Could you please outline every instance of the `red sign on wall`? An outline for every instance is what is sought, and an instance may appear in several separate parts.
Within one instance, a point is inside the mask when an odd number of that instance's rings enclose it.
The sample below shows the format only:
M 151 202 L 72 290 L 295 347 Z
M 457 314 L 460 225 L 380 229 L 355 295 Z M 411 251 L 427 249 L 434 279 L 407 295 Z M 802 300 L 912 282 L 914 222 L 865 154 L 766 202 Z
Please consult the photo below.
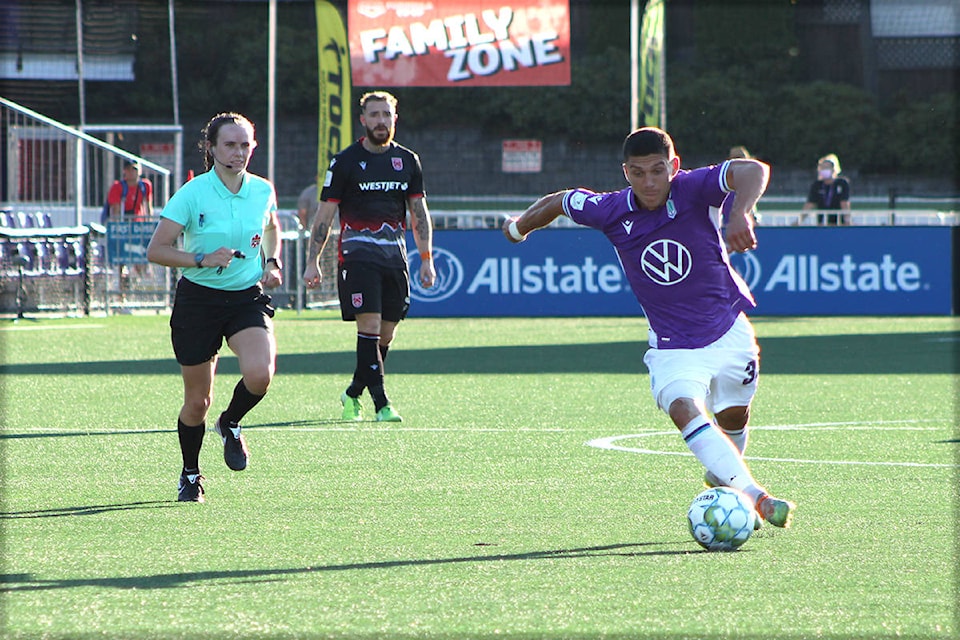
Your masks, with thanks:
M 502 172 L 507 173 L 539 173 L 542 169 L 542 142 L 538 140 L 502 140 Z
M 570 33 L 568 0 L 526 0 L 492 5 L 484 0 L 349 0 L 348 25 L 353 85 L 367 87 L 415 86 L 514 86 L 570 84 Z

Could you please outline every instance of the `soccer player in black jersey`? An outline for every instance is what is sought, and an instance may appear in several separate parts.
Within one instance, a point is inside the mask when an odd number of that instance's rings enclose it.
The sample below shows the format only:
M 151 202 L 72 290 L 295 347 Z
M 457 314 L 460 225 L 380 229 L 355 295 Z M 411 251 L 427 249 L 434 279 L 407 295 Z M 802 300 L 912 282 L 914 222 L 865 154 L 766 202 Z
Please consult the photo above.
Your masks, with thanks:
M 360 97 L 360 120 L 366 134 L 333 158 L 325 175 L 318 208 L 311 231 L 306 268 L 303 277 L 306 288 L 317 288 L 321 280 L 319 257 L 328 239 L 334 217 L 339 211 L 340 229 L 338 249 L 338 289 L 342 320 L 357 322 L 356 366 L 351 384 L 341 395 L 344 420 L 362 420 L 362 407 L 359 399 L 365 388 L 373 398 L 377 422 L 401 422 L 401 417 L 391 405 L 385 392 L 383 364 L 399 323 L 406 315 L 411 301 L 405 235 L 407 210 L 421 261 L 419 277 L 423 287 L 432 287 L 436 276 L 432 255 L 432 224 L 426 203 L 421 164 L 417 154 L 394 141 L 398 100 L 387 91 L 373 91 Z

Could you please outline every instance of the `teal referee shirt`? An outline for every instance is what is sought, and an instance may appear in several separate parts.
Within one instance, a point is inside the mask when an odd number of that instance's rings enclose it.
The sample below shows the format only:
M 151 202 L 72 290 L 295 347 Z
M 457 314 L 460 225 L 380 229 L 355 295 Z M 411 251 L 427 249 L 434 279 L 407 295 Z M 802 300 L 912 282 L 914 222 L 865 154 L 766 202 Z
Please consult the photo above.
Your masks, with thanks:
M 183 226 L 184 250 L 194 253 L 211 253 L 222 247 L 238 250 L 245 255 L 244 259 L 234 258 L 228 267 L 219 272 L 217 268 L 182 268 L 183 276 L 194 283 L 213 288 L 234 291 L 246 289 L 258 283 L 264 273 L 260 253 L 264 230 L 277 206 L 275 190 L 269 181 L 256 175 L 245 172 L 240 190 L 235 194 L 226 189 L 214 170 L 209 170 L 186 183 L 170 198 L 160 215 Z

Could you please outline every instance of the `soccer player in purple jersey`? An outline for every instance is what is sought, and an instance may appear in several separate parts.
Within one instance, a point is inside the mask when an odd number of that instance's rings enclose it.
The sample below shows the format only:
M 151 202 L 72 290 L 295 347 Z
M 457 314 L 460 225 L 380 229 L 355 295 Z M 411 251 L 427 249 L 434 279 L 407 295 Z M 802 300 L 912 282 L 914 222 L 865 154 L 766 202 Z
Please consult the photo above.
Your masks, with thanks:
M 623 173 L 630 186 L 618 192 L 598 193 L 580 187 L 542 196 L 520 216 L 506 219 L 502 231 L 512 243 L 522 242 L 530 232 L 545 227 L 561 215 L 603 232 L 615 247 L 627 279 L 648 320 L 650 348 L 643 359 L 650 373 L 652 393 L 660 409 L 667 413 L 682 435 L 684 442 L 706 469 L 705 481 L 710 486 L 726 485 L 742 491 L 752 499 L 760 516 L 776 527 L 789 527 L 796 505 L 774 497 L 754 479 L 742 456 L 747 443 L 750 406 L 756 391 L 759 369 L 759 348 L 746 311 L 756 306 L 749 289 L 730 264 L 727 250 L 748 251 L 757 245 L 751 213 L 768 183 L 770 166 L 753 159 L 732 159 L 717 165 L 682 171 L 671 137 L 659 128 L 645 127 L 632 132 L 623 142 Z M 724 240 L 709 207 L 720 207 L 728 192 L 734 194 Z

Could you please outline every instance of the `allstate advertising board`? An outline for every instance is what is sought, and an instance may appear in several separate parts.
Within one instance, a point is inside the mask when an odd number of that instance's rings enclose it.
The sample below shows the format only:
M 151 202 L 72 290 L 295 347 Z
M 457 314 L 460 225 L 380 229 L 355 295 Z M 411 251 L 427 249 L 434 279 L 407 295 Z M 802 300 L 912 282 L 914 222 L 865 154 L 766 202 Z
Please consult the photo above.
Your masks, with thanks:
M 944 227 L 762 228 L 758 229 L 759 249 L 732 257 L 732 263 L 750 286 L 759 305 L 752 315 L 951 315 L 953 286 L 952 228 Z M 600 316 L 635 315 L 642 312 L 628 285 L 614 250 L 601 233 L 587 228 L 542 230 L 518 245 L 509 244 L 499 230 L 436 231 L 434 237 L 434 260 L 438 275 L 435 287 L 425 290 L 418 281 L 419 256 L 411 249 L 411 316 L 433 317 L 520 316 Z M 412 236 L 408 236 L 408 246 L 414 247 Z

